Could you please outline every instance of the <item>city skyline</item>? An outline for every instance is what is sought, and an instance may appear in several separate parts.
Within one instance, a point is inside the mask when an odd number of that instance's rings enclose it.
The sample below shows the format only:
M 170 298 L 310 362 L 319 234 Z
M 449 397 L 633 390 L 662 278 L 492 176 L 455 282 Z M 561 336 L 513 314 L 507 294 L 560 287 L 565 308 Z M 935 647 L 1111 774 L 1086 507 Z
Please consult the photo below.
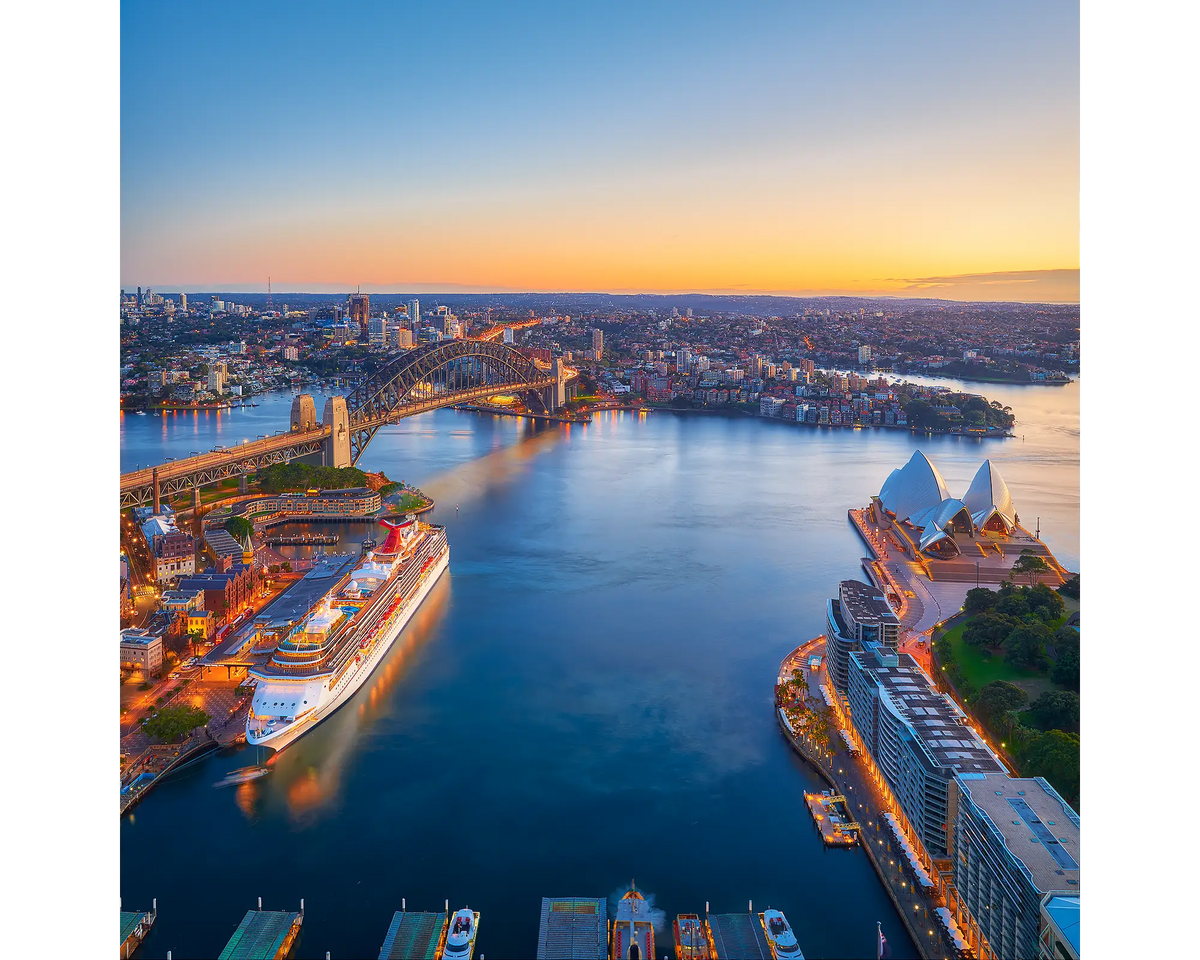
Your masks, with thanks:
M 276 289 L 448 292 L 691 292 L 878 295 L 1042 302 L 1078 301 L 1078 11 L 1076 5 L 946 8 L 923 4 L 883 8 L 770 7 L 748 14 L 659 4 L 654 11 L 575 9 L 549 17 L 534 4 L 500 14 L 482 6 L 460 5 L 448 12 L 366 9 L 354 20 L 263 7 L 215 16 L 133 3 L 122 12 L 122 279 L 124 286 L 261 291 L 269 274 Z M 221 71 L 161 71 L 140 51 L 180 40 L 220 57 Z

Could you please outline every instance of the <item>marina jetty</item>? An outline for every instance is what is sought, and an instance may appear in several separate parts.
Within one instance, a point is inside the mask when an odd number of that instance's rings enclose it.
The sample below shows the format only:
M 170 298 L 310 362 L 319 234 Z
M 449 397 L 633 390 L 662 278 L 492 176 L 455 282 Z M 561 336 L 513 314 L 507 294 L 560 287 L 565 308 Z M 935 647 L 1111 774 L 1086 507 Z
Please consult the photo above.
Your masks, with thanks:
M 379 960 L 435 960 L 442 956 L 449 921 L 448 900 L 445 912 L 406 911 L 406 903 L 403 898 L 401 910 L 395 912 L 378 955 Z
M 147 911 L 120 911 L 121 936 L 120 957 L 124 960 L 128 960 L 137 949 L 153 925 L 157 915 L 157 901 L 153 899 L 151 910 Z
M 304 901 L 300 900 L 300 908 L 298 912 L 262 910 L 262 897 L 258 901 L 258 908 L 249 910 L 220 954 L 217 960 L 284 960 L 289 954 L 299 934 L 304 915 Z

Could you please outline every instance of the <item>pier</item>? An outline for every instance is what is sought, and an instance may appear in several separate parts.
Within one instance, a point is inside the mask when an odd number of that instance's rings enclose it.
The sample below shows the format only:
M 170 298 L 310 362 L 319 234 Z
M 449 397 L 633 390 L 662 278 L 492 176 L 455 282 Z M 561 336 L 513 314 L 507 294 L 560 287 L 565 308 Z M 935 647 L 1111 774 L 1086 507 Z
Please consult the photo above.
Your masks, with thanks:
M 402 899 L 402 909 L 395 912 L 378 956 L 378 960 L 437 960 L 441 955 L 445 939 L 448 922 L 448 911 L 443 913 L 431 912 L 405 911 Z
M 821 793 L 805 793 L 805 800 L 824 841 L 827 846 L 852 846 L 857 842 L 861 827 L 850 814 L 846 797 L 827 791 Z
M 295 546 L 318 545 L 336 545 L 340 539 L 339 535 L 331 534 L 303 533 L 305 534 L 277 535 L 265 537 L 262 542 L 269 546 Z
M 609 943 L 606 899 L 567 897 L 555 899 L 543 897 L 536 960 L 607 960 L 609 953 Z
M 707 918 L 713 957 L 720 960 L 774 960 L 774 954 L 767 940 L 762 923 L 754 912 L 751 901 L 748 914 L 710 914 Z
M 157 915 L 156 898 L 152 903 L 151 911 L 120 911 L 121 929 L 121 939 L 120 956 L 122 960 L 126 960 L 137 950 L 141 943 L 152 927 Z
M 278 911 L 263 911 L 260 896 L 257 909 L 248 910 L 245 916 L 219 956 L 218 960 L 284 960 L 288 955 L 299 933 L 304 914 L 304 900 L 300 901 L 300 912 Z

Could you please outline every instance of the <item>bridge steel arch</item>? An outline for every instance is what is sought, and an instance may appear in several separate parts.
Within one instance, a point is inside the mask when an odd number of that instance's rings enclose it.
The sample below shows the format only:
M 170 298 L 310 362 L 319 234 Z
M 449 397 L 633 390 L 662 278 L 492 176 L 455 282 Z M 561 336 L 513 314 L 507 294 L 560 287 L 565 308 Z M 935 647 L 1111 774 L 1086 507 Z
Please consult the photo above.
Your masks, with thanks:
M 556 404 L 544 394 L 558 383 L 554 370 L 540 367 L 513 348 L 500 342 L 457 339 L 427 345 L 398 357 L 361 381 L 346 398 L 349 421 L 351 462 L 355 463 L 379 428 L 405 416 L 482 397 L 500 391 L 519 393 L 536 409 L 548 413 Z

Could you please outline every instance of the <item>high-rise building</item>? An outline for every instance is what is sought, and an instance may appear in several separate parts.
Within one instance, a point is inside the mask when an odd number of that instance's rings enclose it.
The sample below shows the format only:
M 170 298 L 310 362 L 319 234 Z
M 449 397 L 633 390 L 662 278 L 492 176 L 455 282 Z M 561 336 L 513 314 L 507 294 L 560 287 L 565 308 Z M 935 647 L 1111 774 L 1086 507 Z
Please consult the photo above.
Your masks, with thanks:
M 299 358 L 299 350 L 294 346 L 289 345 L 283 348 L 282 354 L 284 360 L 293 361 L 297 361 Z
M 366 330 L 370 314 L 370 308 L 369 295 L 357 293 L 350 296 L 349 303 L 349 320 L 359 326 L 360 330 Z
M 420 320 L 420 303 L 418 299 L 414 299 L 409 302 L 408 308 L 409 318 L 414 325 L 414 329 L 415 329 Z
M 138 306 L 141 307 L 143 301 L 142 294 L 142 290 L 140 286 L 138 286 L 136 296 Z
M 368 339 L 371 346 L 386 346 L 388 342 L 388 321 L 382 318 L 372 318 L 367 321 Z
M 188 308 L 187 301 L 187 295 L 181 293 L 180 298 L 180 309 L 182 313 L 186 313 Z
M 505 327 L 503 331 L 503 342 L 510 345 L 514 343 L 514 330 L 510 327 Z
M 681 373 L 687 373 L 690 367 L 691 361 L 691 355 L 689 350 L 685 348 L 680 348 L 676 353 L 676 360 L 677 370 Z
M 881 591 L 873 585 L 851 580 L 840 582 L 838 598 L 827 600 L 827 661 L 828 673 L 835 688 L 843 693 L 847 690 L 850 653 L 862 649 L 863 642 L 874 642 L 892 651 L 897 650 L 899 621 Z
M 872 349 L 870 345 L 864 345 L 859 345 L 858 352 L 858 361 L 860 365 L 865 365 L 870 363 L 872 359 Z
M 957 812 L 949 826 L 955 902 L 970 915 L 965 924 L 986 939 L 994 957 L 1039 957 L 1039 943 L 1055 918 L 1042 905 L 1057 898 L 1077 904 L 1080 893 L 1080 821 L 1076 813 L 1044 778 L 1010 778 L 1003 769 L 980 776 L 960 771 L 950 785 L 950 807 Z M 1078 957 L 1078 931 L 1075 927 L 1075 950 Z M 1065 951 L 1055 958 L 1071 956 Z
M 604 348 L 604 338 L 603 331 L 598 328 L 593 328 L 591 332 L 593 349 L 596 359 L 602 359 Z
M 402 326 L 397 325 L 391 332 L 393 345 L 398 348 L 403 349 L 411 348 L 413 344 L 413 340 L 412 331 Z

